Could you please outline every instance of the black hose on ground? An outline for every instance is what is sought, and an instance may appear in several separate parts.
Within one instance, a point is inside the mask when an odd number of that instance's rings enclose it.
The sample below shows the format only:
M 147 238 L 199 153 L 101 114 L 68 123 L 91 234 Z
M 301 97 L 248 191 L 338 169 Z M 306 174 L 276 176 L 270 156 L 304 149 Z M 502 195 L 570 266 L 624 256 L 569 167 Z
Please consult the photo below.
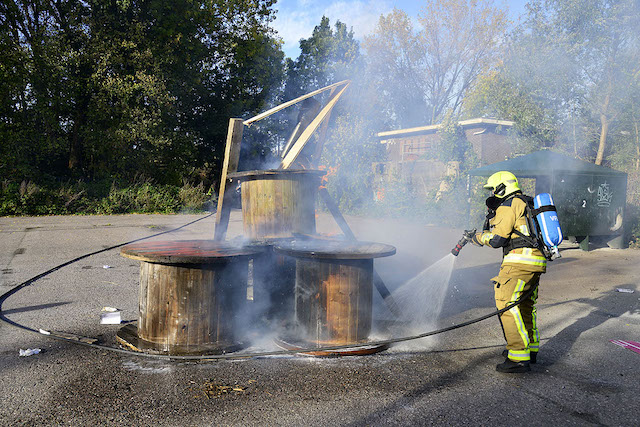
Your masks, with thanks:
M 513 308 L 532 295 L 538 285 L 532 287 L 517 300 L 502 309 L 458 324 L 421 334 L 364 343 L 290 350 L 281 350 L 245 353 L 234 353 L 215 355 L 163 355 L 147 353 L 80 341 L 70 338 L 50 334 L 45 330 L 31 328 L 8 319 L 4 314 L 2 306 L 6 299 L 20 290 L 32 284 L 42 278 L 65 267 L 88 257 L 122 247 L 122 246 L 177 231 L 195 223 L 211 217 L 213 213 L 176 228 L 149 236 L 133 240 L 86 254 L 61 264 L 31 278 L 14 287 L 0 296 L 0 320 L 14 327 L 54 339 L 96 349 L 134 356 L 156 359 L 173 360 L 209 360 L 240 359 L 284 355 L 289 355 L 359 348 L 388 345 L 424 338 L 468 326 L 501 314 Z

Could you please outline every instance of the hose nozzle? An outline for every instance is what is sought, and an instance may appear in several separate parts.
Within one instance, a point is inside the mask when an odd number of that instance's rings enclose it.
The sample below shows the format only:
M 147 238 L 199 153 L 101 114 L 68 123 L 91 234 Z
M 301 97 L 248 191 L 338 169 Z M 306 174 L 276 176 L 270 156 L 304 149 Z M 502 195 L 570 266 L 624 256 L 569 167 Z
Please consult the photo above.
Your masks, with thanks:
M 474 230 L 465 230 L 463 236 L 456 245 L 451 251 L 451 252 L 454 256 L 458 256 L 458 253 L 459 255 L 461 249 L 470 241 L 475 234 L 476 233 L 476 229 L 472 229 Z

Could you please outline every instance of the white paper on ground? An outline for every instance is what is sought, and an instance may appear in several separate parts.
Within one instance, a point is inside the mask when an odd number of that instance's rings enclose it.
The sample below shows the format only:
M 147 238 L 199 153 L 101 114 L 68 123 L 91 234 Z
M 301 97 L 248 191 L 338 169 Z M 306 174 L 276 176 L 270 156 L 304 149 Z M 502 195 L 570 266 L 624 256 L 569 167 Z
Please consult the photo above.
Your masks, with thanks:
M 103 324 L 120 324 L 121 322 L 121 315 L 120 311 L 115 311 L 117 312 L 110 312 L 102 313 L 101 315 L 101 319 L 100 323 Z

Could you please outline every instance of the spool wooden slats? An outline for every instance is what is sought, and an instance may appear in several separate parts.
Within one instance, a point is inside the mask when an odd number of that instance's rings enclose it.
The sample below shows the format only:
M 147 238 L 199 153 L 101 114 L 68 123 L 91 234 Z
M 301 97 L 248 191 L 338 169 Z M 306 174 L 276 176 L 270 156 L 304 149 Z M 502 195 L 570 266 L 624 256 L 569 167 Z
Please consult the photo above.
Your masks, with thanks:
M 148 242 L 125 246 L 121 251 L 123 256 L 140 260 L 139 312 L 137 330 L 128 329 L 122 334 L 118 334 L 119 341 L 136 349 L 175 354 L 221 353 L 238 347 L 243 337 L 241 325 L 246 314 L 246 292 L 249 258 L 260 252 L 257 248 L 247 249 L 209 241 L 177 241 L 173 242 Z M 140 342 L 131 343 L 129 338 L 132 333 Z
M 366 242 L 320 241 L 322 240 L 306 241 L 302 240 L 276 244 L 275 250 L 296 258 L 295 303 L 295 319 L 298 330 L 296 340 L 309 341 L 319 345 L 345 345 L 365 342 L 371 330 L 372 317 L 373 269 L 373 258 L 393 255 L 396 251 L 393 246 L 383 244 Z
M 372 286 L 373 260 L 335 260 L 298 258 L 296 264 L 295 315 L 297 326 L 301 328 L 305 338 L 320 344 L 344 344 L 357 343 L 367 339 L 371 329 L 372 317 Z
M 216 348 L 226 348 L 236 343 L 236 317 L 242 312 L 246 302 L 246 286 L 248 263 L 235 261 L 202 266 L 198 268 L 142 262 L 140 272 L 140 284 L 138 334 L 140 339 L 157 344 L 159 350 L 166 351 L 179 347 L 195 349 Z
M 285 326 L 293 322 L 294 306 L 294 291 L 295 285 L 296 263 L 294 259 L 274 251 L 272 244 L 263 244 L 264 251 L 253 259 L 253 295 L 254 315 L 257 321 L 262 316 L 277 327 Z
M 241 190 L 244 236 L 252 240 L 291 237 L 294 233 L 315 234 L 315 200 L 319 184 L 324 171 L 306 170 L 267 170 L 259 171 L 242 172 L 228 175 L 241 181 Z

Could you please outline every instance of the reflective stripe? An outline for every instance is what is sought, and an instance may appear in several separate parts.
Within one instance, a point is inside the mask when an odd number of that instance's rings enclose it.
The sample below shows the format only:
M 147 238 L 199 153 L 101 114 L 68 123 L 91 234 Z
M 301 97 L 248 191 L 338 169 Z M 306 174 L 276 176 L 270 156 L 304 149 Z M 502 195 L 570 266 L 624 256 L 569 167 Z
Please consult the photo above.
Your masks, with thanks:
M 532 310 L 532 337 L 530 337 L 530 349 L 534 349 L 537 351 L 539 347 L 539 337 L 537 325 L 537 310 L 536 305 L 538 294 L 538 288 L 536 288 L 533 293 L 532 298 L 533 307 Z
M 529 232 L 528 228 L 526 224 L 522 224 L 524 225 L 519 226 L 519 231 L 526 236 L 529 236 Z
M 515 350 L 509 350 L 508 353 L 508 358 L 515 361 L 529 361 L 530 359 L 530 354 L 528 350 L 521 351 Z
M 525 350 L 523 355 L 524 359 L 517 359 L 520 360 L 529 360 L 529 337 L 522 317 L 518 306 L 517 305 L 512 308 L 508 311 L 512 314 L 520 336 L 523 342 Z M 523 280 L 519 279 L 518 280 L 511 298 L 510 304 L 518 300 L 526 283 Z M 522 353 L 519 351 L 515 351 L 513 355 L 517 355 L 516 353 Z M 510 349 L 509 354 L 513 353 Z
M 521 254 L 510 252 L 504 257 L 503 262 L 506 262 L 523 264 L 539 266 L 546 266 L 547 259 L 543 256 L 531 255 L 531 248 L 524 248 L 526 250 Z M 527 249 L 529 249 L 527 254 Z
M 481 243 L 484 245 L 488 245 L 489 241 L 494 237 L 494 234 L 493 233 L 485 232 L 481 234 Z

